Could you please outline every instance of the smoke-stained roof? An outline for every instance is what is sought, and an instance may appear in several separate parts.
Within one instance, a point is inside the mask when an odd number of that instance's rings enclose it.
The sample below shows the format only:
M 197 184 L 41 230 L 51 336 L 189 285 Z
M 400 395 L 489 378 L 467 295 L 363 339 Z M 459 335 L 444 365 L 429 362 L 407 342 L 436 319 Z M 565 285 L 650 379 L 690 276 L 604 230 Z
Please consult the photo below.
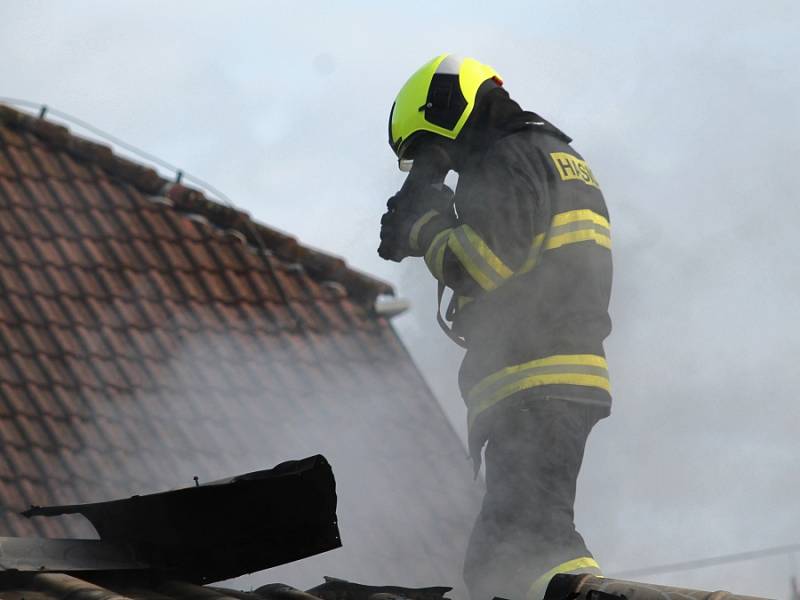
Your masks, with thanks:
M 89 535 L 83 522 L 23 518 L 15 514 L 30 504 L 67 504 L 102 500 L 186 485 L 194 475 L 209 480 L 320 452 L 328 456 L 337 478 L 344 549 L 327 555 L 322 564 L 342 577 L 416 585 L 453 584 L 479 497 L 463 448 L 387 319 L 372 310 L 376 295 L 391 292 L 389 285 L 348 268 L 341 260 L 298 244 L 293 238 L 252 221 L 246 214 L 212 201 L 199 192 L 164 180 L 153 170 L 114 155 L 109 148 L 76 137 L 62 127 L 0 105 L 0 506 L 0 535 L 67 537 Z

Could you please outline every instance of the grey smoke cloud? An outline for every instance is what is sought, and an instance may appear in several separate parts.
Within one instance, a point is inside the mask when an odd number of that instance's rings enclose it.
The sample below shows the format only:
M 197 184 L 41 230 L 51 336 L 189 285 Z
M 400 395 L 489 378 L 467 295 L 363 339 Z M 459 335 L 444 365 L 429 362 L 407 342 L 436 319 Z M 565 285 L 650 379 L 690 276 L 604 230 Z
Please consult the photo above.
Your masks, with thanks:
M 442 50 L 477 55 L 500 70 L 513 97 L 567 130 L 601 182 L 611 211 L 615 254 L 614 331 L 607 345 L 615 397 L 614 413 L 590 436 L 576 510 L 579 528 L 608 571 L 797 542 L 799 533 L 798 490 L 798 308 L 799 271 L 795 235 L 798 210 L 794 162 L 800 148 L 800 43 L 796 42 L 800 9 L 795 2 L 591 2 L 557 4 L 499 3 L 479 7 L 453 3 L 386 5 L 304 3 L 302 12 L 293 3 L 41 3 L 5 2 L 0 10 L 0 38 L 4 49 L 3 94 L 39 100 L 81 117 L 215 184 L 258 219 L 289 231 L 307 243 L 341 254 L 353 265 L 391 280 L 415 308 L 395 323 L 461 436 L 466 421 L 454 381 L 460 352 L 434 326 L 434 286 L 420 264 L 385 264 L 375 255 L 377 224 L 385 199 L 402 183 L 385 141 L 386 116 L 395 91 L 417 66 Z M 798 568 L 790 556 L 656 577 L 652 581 L 786 598 L 789 575 Z

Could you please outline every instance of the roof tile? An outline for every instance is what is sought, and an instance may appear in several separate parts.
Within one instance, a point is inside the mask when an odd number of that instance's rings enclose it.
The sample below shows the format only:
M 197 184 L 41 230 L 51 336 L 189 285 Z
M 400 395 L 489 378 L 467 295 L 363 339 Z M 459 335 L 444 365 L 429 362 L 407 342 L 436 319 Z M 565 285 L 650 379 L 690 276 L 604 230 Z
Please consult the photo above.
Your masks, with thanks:
M 31 210 L 21 207 L 14 207 L 15 216 L 19 225 L 25 233 L 22 237 L 34 236 L 47 239 L 51 237 L 50 232 L 36 210 Z
M 106 269 L 116 269 L 117 266 L 113 258 L 104 248 L 103 244 L 98 240 L 91 239 L 88 237 L 83 237 L 80 241 L 88 259 L 88 263 L 84 263 L 88 268 L 103 267 Z
M 94 210 L 90 213 L 93 221 L 97 228 L 98 236 L 104 238 L 109 243 L 114 243 L 118 241 L 128 242 L 127 236 L 117 220 L 111 216 L 112 213 L 100 210 Z
M 10 479 L 15 477 L 15 474 L 7 460 L 5 458 L 2 452 L 0 452 L 0 479 Z
M 187 271 L 192 271 L 194 267 L 193 263 L 189 258 L 188 254 L 180 244 L 168 242 L 162 239 L 154 241 L 158 246 L 163 256 L 165 256 L 169 266 L 174 270 Z
M 176 277 L 173 273 L 165 272 L 151 271 L 148 278 L 154 283 L 160 298 L 170 300 L 174 302 L 178 302 L 183 301 L 184 297 L 176 281 Z
M 87 211 L 82 211 L 69 209 L 64 211 L 64 216 L 71 222 L 79 237 L 86 241 L 94 241 L 98 238 L 102 237 L 101 233 L 90 217 L 91 213 Z
M 14 238 L 26 238 L 28 235 L 28 231 L 18 219 L 15 213 L 14 207 L 10 208 L 6 208 L 0 207 L 0 234 Z
M 104 178 L 97 180 L 97 185 L 103 200 L 103 205 L 95 208 L 108 211 L 117 210 L 129 213 L 136 211 L 137 207 L 137 203 L 134 199 L 135 192 L 130 184 L 118 181 L 113 181 Z
M 63 165 L 70 176 L 70 178 L 87 181 L 92 181 L 95 179 L 90 169 L 85 165 L 84 161 L 79 161 L 72 157 L 70 153 L 66 152 L 60 152 L 59 157 Z
M 204 284 L 204 287 L 215 301 L 227 304 L 233 303 L 235 299 L 225 283 L 220 277 L 204 270 L 200 272 L 200 276 Z
M 53 360 L 45 354 L 38 354 L 30 357 L 15 357 L 15 363 L 25 382 L 43 386 L 48 385 L 50 381 L 46 373 L 48 372 L 47 365 Z M 49 350 L 53 350 L 52 345 Z
M 71 179 L 63 181 L 55 179 L 50 179 L 48 183 L 57 202 L 57 206 L 54 206 L 50 203 L 46 204 L 49 208 L 79 211 L 84 211 L 88 208 L 85 202 L 74 183 L 74 179 Z
M 125 277 L 129 285 L 126 289 L 120 285 L 115 288 L 117 290 L 116 297 L 128 299 L 138 299 L 152 303 L 158 303 L 161 299 L 157 284 L 148 273 L 130 270 L 125 273 Z
M 113 262 L 116 268 L 137 270 L 142 267 L 136 256 L 134 249 L 133 242 L 128 240 L 123 240 L 110 237 L 106 237 L 103 241 L 106 248 L 108 248 L 109 253 L 113 258 Z
M 210 251 L 209 244 L 205 241 L 190 241 L 183 244 L 183 246 L 187 251 L 194 265 L 208 271 L 218 271 L 219 269 L 217 262 Z
M 10 512 L 17 512 L 27 509 L 29 505 L 22 496 L 18 482 L 16 478 L 11 481 L 0 478 L 0 496 L 3 500 L 3 508 Z M 15 518 L 10 520 L 9 524 L 11 529 L 10 535 L 20 536 L 25 537 L 31 534 L 33 528 L 25 528 L 23 524 L 27 523 L 21 519 Z
M 5 267 L 13 267 L 17 261 L 16 259 L 15 252 L 12 251 L 11 246 L 4 242 L 3 238 L 0 236 L 0 263 Z
M 65 237 L 57 237 L 55 242 L 62 256 L 67 264 L 79 266 L 83 269 L 87 268 L 89 264 L 86 253 L 82 248 L 80 241 L 76 239 L 69 239 Z
M 7 299 L 12 309 L 8 312 L 3 313 L 18 320 L 35 325 L 43 326 L 46 322 L 38 311 L 33 307 L 25 296 L 20 295 L 13 293 L 5 294 L 6 301 Z
M 243 302 L 253 304 L 258 303 L 262 301 L 257 291 L 253 289 L 251 282 L 251 278 L 248 277 L 246 273 L 241 273 L 233 271 L 225 271 L 223 275 L 238 302 Z
M 24 177 L 37 178 L 40 176 L 40 172 L 31 155 L 26 148 L 9 145 L 6 149 L 7 154 L 19 174 Z
M 46 432 L 41 425 L 40 419 L 22 415 L 17 415 L 17 422 L 28 443 L 28 446 L 37 446 L 41 448 L 51 449 L 54 447 L 52 438 Z
M 32 354 L 33 349 L 18 325 L 13 325 L 0 320 L 0 340 L 2 340 L 0 347 L 6 352 L 18 354 L 28 355 Z
M 135 344 L 136 352 L 138 356 L 150 358 L 156 360 L 161 360 L 165 358 L 165 354 L 152 334 L 148 332 L 144 332 L 135 328 L 131 328 L 128 332 L 129 336 Z
M 177 285 L 182 289 L 185 297 L 194 302 L 204 302 L 208 300 L 209 296 L 206 292 L 202 283 L 195 273 L 187 273 L 180 271 L 174 271 L 173 276 L 176 280 Z
M 200 223 L 186 216 L 170 215 L 170 220 L 175 230 L 172 239 L 161 235 L 165 239 L 169 239 L 176 240 L 176 236 L 182 240 L 189 240 L 195 242 L 201 242 L 210 235 L 208 224 Z
M 137 358 L 136 351 L 132 344 L 127 328 L 120 328 L 115 330 L 108 329 L 104 331 L 104 339 L 111 349 L 110 355 L 114 358 L 121 357 L 125 357 L 134 359 Z
M 12 457 L 9 456 L 9 450 L 11 446 L 21 447 L 25 446 L 25 441 L 18 425 L 14 419 L 6 417 L 7 418 L 0 418 L 0 445 L 5 445 L 5 449 L 4 453 L 9 459 L 16 472 L 20 475 L 26 474 L 25 470 L 20 471 L 15 467 L 17 466 Z
M 79 341 L 82 352 L 75 356 L 82 357 L 103 357 L 107 356 L 111 353 L 105 336 L 101 330 L 90 326 L 79 326 L 74 328 L 74 334 L 77 341 Z M 96 322 L 91 325 L 96 325 Z
M 44 233 L 39 236 L 46 239 L 53 236 L 74 243 L 78 236 L 77 235 L 74 228 L 66 218 L 63 209 L 51 210 L 41 209 L 38 214 L 45 225 Z
M 42 474 L 44 483 L 48 489 L 51 498 L 54 498 L 54 491 L 61 488 L 66 487 L 70 479 L 68 474 L 64 468 L 56 448 L 51 448 L 33 447 L 30 451 L 33 460 Z
M 67 178 L 67 174 L 61 165 L 55 153 L 45 147 L 40 143 L 37 142 L 30 145 L 30 150 L 35 160 L 41 167 L 41 171 L 44 176 L 49 179 L 58 179 L 63 180 Z M 3 160 L 0 157 L 0 162 Z
M 176 233 L 171 226 L 163 211 L 159 210 L 141 210 L 138 214 L 147 228 L 146 230 L 149 234 L 143 239 L 151 239 L 153 237 L 172 242 L 176 241 L 181 233 Z M 184 219 L 177 219 L 179 223 L 183 223 Z
M 45 415 L 49 415 L 62 418 L 66 416 L 63 406 L 59 403 L 49 387 L 38 386 L 31 383 L 25 387 L 25 394 L 34 408 L 34 412 L 39 418 L 43 418 Z
M 71 273 L 77 283 L 83 297 L 92 297 L 97 298 L 105 296 L 104 284 L 109 284 L 101 276 L 109 273 L 104 270 L 86 270 L 82 268 L 71 269 Z M 76 307 L 77 302 L 69 303 L 72 308 Z M 109 275 L 111 284 L 115 281 L 113 276 Z M 79 320 L 78 322 L 83 324 L 85 320 Z M 116 285 L 115 287 L 111 289 L 116 289 Z
M 56 294 L 60 296 L 68 295 L 74 297 L 79 295 L 80 291 L 73 279 L 64 269 L 57 266 L 49 265 L 45 267 L 45 272 L 53 284 Z
M 27 146 L 27 143 L 24 137 L 24 131 L 16 127 L 0 127 L 0 139 L 4 144 L 23 148 Z
M 18 268 L 28 288 L 30 296 L 42 296 L 50 298 L 56 295 L 55 289 L 48 279 L 43 269 L 21 263 Z
M 0 147 L 0 178 L 10 178 L 17 179 L 17 174 L 10 160 L 7 156 L 5 151 Z
M 54 193 L 54 188 L 53 180 L 46 180 L 24 179 L 22 182 L 22 188 L 26 194 L 26 200 L 25 204 L 17 204 L 18 207 L 37 213 L 44 208 L 52 210 L 61 210 L 61 204 Z M 42 237 L 48 237 L 48 234 L 43 234 Z
M 25 206 L 30 202 L 26 199 L 24 187 L 18 184 L 20 182 L 4 177 L 0 177 L 0 208 L 9 209 L 13 206 Z
M 88 310 L 86 304 L 86 299 L 81 299 L 64 296 L 61 298 L 62 306 L 69 315 L 73 323 L 85 327 L 95 326 L 96 320 Z M 88 294 L 89 292 L 84 289 L 84 293 Z M 76 273 L 81 271 L 77 269 Z
M 88 412 L 92 419 L 96 420 L 100 417 L 107 419 L 113 419 L 118 417 L 122 412 L 121 407 L 125 402 L 125 397 L 122 395 L 115 397 L 109 393 L 105 388 L 92 388 L 84 387 L 81 391 L 81 397 L 83 401 L 87 406 Z
M 19 273 L 10 269 L 3 269 L 0 273 L 0 292 L 5 293 L 9 293 L 9 292 L 20 295 L 28 295 L 28 288 Z
M 145 313 L 141 308 L 141 305 L 133 298 L 115 298 L 109 303 L 113 308 L 115 313 L 120 320 L 120 326 L 129 331 L 147 328 L 150 324 Z
M 50 262 L 56 264 L 64 264 L 59 255 L 53 256 L 53 244 L 37 238 L 30 238 L 28 239 L 18 238 L 9 241 L 9 245 L 12 249 L 17 261 L 32 265 L 39 265 L 45 262 Z
M 230 235 L 223 235 L 215 244 L 209 245 L 209 249 L 215 256 L 217 265 L 222 269 L 228 271 L 243 272 L 247 272 L 246 261 L 243 255 L 246 249 L 242 241 Z
M 154 383 L 150 377 L 149 373 L 143 368 L 140 362 L 123 358 L 117 359 L 117 368 L 121 371 L 128 386 L 139 389 L 152 389 Z
M 75 477 L 82 479 L 86 481 L 90 481 L 96 477 L 96 472 L 87 460 L 83 451 L 75 452 L 68 450 L 62 450 L 60 454 L 66 465 L 70 473 Z M 84 502 L 90 500 L 85 496 L 81 496 Z M 73 427 L 72 429 L 78 429 Z
M 65 388 L 70 389 L 75 385 L 76 379 L 69 369 L 67 361 L 59 359 L 60 360 L 52 360 L 47 364 L 48 370 L 47 375 L 54 390 L 58 389 L 59 386 Z
M 167 265 L 165 259 L 159 254 L 158 247 L 154 241 L 144 241 L 135 238 L 130 246 L 131 250 L 131 254 L 127 264 L 131 267 L 135 265 L 141 270 L 151 269 L 157 271 L 162 271 L 167 269 Z
M 45 319 L 49 323 L 51 327 L 54 325 L 58 327 L 65 327 L 71 324 L 71 321 L 67 318 L 65 313 L 61 307 L 59 301 L 51 297 L 47 297 L 41 294 L 35 296 L 34 300 Z

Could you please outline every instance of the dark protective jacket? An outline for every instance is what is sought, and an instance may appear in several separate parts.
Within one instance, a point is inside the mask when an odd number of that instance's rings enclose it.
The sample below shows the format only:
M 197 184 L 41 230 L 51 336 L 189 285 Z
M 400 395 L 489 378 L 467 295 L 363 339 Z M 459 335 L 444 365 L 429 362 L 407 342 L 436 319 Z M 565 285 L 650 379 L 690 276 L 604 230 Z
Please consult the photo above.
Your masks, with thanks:
M 570 138 L 535 114 L 518 110 L 495 120 L 461 165 L 455 199 L 456 221 L 439 221 L 426 236 L 425 262 L 433 275 L 455 294 L 446 314 L 455 334 L 463 338 L 467 351 L 459 373 L 459 385 L 468 408 L 470 451 L 478 460 L 494 413 L 508 403 L 523 399 L 553 397 L 597 406 L 607 415 L 611 401 L 603 341 L 612 330 L 608 311 L 612 274 L 609 216 L 599 184 L 583 158 L 570 145 Z

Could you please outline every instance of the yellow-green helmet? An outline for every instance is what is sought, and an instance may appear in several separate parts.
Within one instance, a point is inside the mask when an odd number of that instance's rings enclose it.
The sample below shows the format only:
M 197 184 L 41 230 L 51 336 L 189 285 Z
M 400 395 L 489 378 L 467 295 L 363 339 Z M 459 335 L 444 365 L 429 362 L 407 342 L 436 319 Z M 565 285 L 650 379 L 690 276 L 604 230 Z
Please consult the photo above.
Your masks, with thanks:
M 474 108 L 480 87 L 487 81 L 492 81 L 494 85 L 502 85 L 502 80 L 494 69 L 471 58 L 466 58 L 451 54 L 442 54 L 428 62 L 412 75 L 398 93 L 389 116 L 389 143 L 401 163 L 408 158 L 406 154 L 412 140 L 421 132 L 429 132 L 453 140 L 458 137 Z

